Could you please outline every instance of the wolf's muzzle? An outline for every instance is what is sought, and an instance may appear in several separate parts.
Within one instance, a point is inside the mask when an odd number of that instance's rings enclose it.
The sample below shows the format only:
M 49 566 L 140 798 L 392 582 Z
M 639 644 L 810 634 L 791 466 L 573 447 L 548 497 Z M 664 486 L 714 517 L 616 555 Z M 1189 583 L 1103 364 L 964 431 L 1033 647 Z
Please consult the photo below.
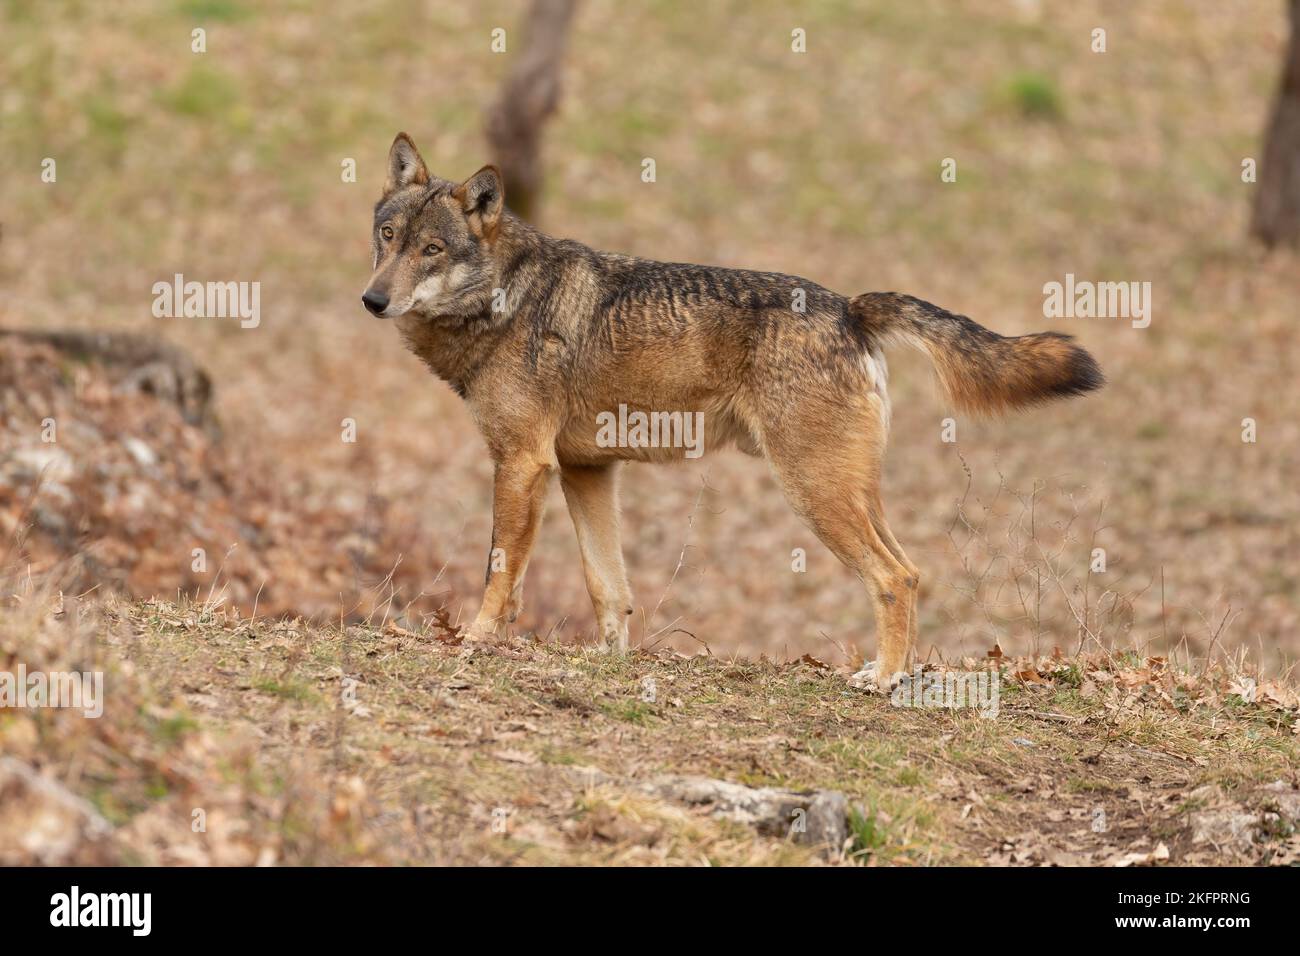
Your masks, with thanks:
M 388 306 L 390 301 L 389 296 L 383 293 L 370 290 L 366 290 L 363 294 L 362 299 L 363 303 L 368 311 L 377 316 L 380 316 Z

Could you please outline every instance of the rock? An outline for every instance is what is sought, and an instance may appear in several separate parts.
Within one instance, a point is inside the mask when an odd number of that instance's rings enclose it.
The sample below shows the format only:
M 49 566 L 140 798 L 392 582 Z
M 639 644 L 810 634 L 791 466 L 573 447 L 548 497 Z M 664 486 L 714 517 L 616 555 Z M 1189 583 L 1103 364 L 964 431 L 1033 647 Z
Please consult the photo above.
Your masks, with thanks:
M 157 461 L 157 456 L 145 442 L 133 436 L 123 438 L 123 445 L 140 466 L 147 467 L 153 466 Z
M 1271 841 L 1280 828 L 1292 829 L 1300 825 L 1300 791 L 1285 781 L 1277 780 L 1251 790 L 1242 802 L 1229 802 L 1215 786 L 1205 785 L 1190 792 L 1188 797 L 1211 805 L 1188 814 L 1193 843 L 1211 846 L 1219 853 L 1228 852 L 1247 855 L 1271 848 Z
M 25 480 L 34 480 L 43 476 L 44 480 L 65 481 L 75 474 L 74 462 L 67 453 L 51 444 L 14 449 L 9 455 L 5 464 L 14 477 Z
M 42 865 L 111 865 L 117 862 L 112 845 L 113 827 L 89 803 L 71 792 L 58 782 L 42 775 L 24 762 L 8 757 L 0 757 L 0 804 L 5 810 L 0 816 L 0 866 Z
M 1134 851 L 1120 855 L 1109 861 L 1109 865 L 1119 868 L 1124 868 L 1136 866 L 1147 866 L 1169 861 L 1170 853 L 1165 843 L 1159 842 L 1153 851 Z
M 115 390 L 145 392 L 177 406 L 188 423 L 205 427 L 216 437 L 220 434 L 212 408 L 213 391 L 210 376 L 181 349 L 162 340 L 158 336 L 112 331 L 61 330 L 55 331 L 0 329 L 0 336 L 51 347 L 74 359 L 86 362 L 95 361 L 115 370 Z
M 815 791 L 813 799 L 808 807 L 807 840 L 803 842 L 824 846 L 830 856 L 837 855 L 842 848 L 848 835 L 848 824 L 849 807 L 846 797 L 838 791 Z
M 1244 812 L 1238 807 L 1196 811 L 1189 815 L 1193 844 L 1210 844 L 1217 849 L 1246 853 L 1250 851 L 1255 841 L 1255 835 L 1260 818 L 1258 814 Z
M 796 843 L 821 847 L 829 858 L 837 857 L 848 835 L 848 801 L 842 793 L 835 791 L 796 791 L 774 788 L 754 788 L 704 777 L 671 776 L 658 778 L 642 785 L 642 791 L 663 799 L 667 799 L 708 810 L 712 815 L 744 823 L 767 835 L 793 838 Z
M 1277 780 L 1269 784 L 1261 786 L 1257 792 L 1265 804 L 1273 805 L 1280 815 L 1285 818 L 1294 826 L 1300 826 L 1300 790 L 1295 789 L 1289 784 L 1281 780 Z

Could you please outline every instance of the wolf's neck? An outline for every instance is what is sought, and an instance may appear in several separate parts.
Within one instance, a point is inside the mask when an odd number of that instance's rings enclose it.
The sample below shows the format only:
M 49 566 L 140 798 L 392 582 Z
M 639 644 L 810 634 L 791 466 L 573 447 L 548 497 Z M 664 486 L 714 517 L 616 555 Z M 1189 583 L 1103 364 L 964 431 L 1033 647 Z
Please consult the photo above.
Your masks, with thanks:
M 508 335 L 521 296 L 525 295 L 531 274 L 544 244 L 553 241 L 508 213 L 497 239 L 498 284 L 482 310 L 477 314 L 431 317 L 403 316 L 396 322 L 408 348 L 420 358 L 433 373 L 446 381 L 463 397 L 499 344 Z
M 463 398 L 494 350 L 502 332 L 482 320 L 453 317 L 432 319 L 411 315 L 398 317 L 396 323 L 407 348 L 421 359 L 434 374 L 445 381 Z
M 554 239 L 506 212 L 501 225 L 494 256 L 497 266 L 496 285 L 482 310 L 473 315 L 422 317 L 404 316 L 397 320 L 407 347 L 463 398 L 499 347 L 519 331 L 519 324 L 550 323 L 555 318 L 538 307 L 555 298 L 556 284 L 563 284 L 562 277 L 576 244 Z M 566 320 L 576 319 L 572 307 L 576 300 L 570 297 Z

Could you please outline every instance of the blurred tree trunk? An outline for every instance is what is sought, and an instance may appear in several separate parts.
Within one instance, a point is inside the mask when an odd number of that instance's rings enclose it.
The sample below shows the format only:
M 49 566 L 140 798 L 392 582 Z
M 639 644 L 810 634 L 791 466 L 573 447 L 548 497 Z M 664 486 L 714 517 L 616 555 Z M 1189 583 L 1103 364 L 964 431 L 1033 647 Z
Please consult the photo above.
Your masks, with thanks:
M 1291 30 L 1289 45 L 1285 56 L 1282 80 L 1275 100 L 1261 164 L 1259 181 L 1251 228 L 1251 233 L 1270 247 L 1281 245 L 1300 246 L 1300 0 L 1289 0 Z
M 534 217 L 540 197 L 543 177 L 540 156 L 540 134 L 545 122 L 558 106 L 560 91 L 560 71 L 568 29 L 577 0 L 533 0 L 524 29 L 525 44 L 521 57 L 506 79 L 499 96 L 487 115 L 486 131 L 494 161 L 503 174 L 506 202 L 512 211 L 526 219 Z

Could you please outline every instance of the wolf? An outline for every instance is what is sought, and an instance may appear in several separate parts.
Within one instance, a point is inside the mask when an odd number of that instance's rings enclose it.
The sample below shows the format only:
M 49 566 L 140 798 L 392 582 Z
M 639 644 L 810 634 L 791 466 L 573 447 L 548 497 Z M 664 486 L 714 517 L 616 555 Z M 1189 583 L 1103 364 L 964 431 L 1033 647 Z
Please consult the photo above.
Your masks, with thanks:
M 612 415 L 702 414 L 705 449 L 729 447 L 767 459 L 791 507 L 821 541 L 870 588 L 876 615 L 877 659 L 853 677 L 857 685 L 889 691 L 909 669 L 916 644 L 919 573 L 887 525 L 879 483 L 891 418 L 884 347 L 898 341 L 928 352 L 951 404 L 972 413 L 997 413 L 1098 389 L 1104 378 L 1095 360 L 1068 336 L 1051 332 L 1004 338 L 967 318 L 905 294 L 872 291 L 849 299 L 805 279 L 782 274 L 656 261 L 605 252 L 545 235 L 506 210 L 502 175 L 490 164 L 458 184 L 431 175 L 410 137 L 400 132 L 390 147 L 385 185 L 373 216 L 373 273 L 361 299 L 376 317 L 393 319 L 407 347 L 465 400 L 494 463 L 493 528 L 483 603 L 470 628 L 470 637 L 487 641 L 502 636 L 521 610 L 523 583 L 549 484 L 557 474 L 576 532 L 601 646 L 626 651 L 632 603 L 620 542 L 618 480 L 623 463 L 680 461 L 688 450 L 675 443 L 602 442 L 599 421 Z

